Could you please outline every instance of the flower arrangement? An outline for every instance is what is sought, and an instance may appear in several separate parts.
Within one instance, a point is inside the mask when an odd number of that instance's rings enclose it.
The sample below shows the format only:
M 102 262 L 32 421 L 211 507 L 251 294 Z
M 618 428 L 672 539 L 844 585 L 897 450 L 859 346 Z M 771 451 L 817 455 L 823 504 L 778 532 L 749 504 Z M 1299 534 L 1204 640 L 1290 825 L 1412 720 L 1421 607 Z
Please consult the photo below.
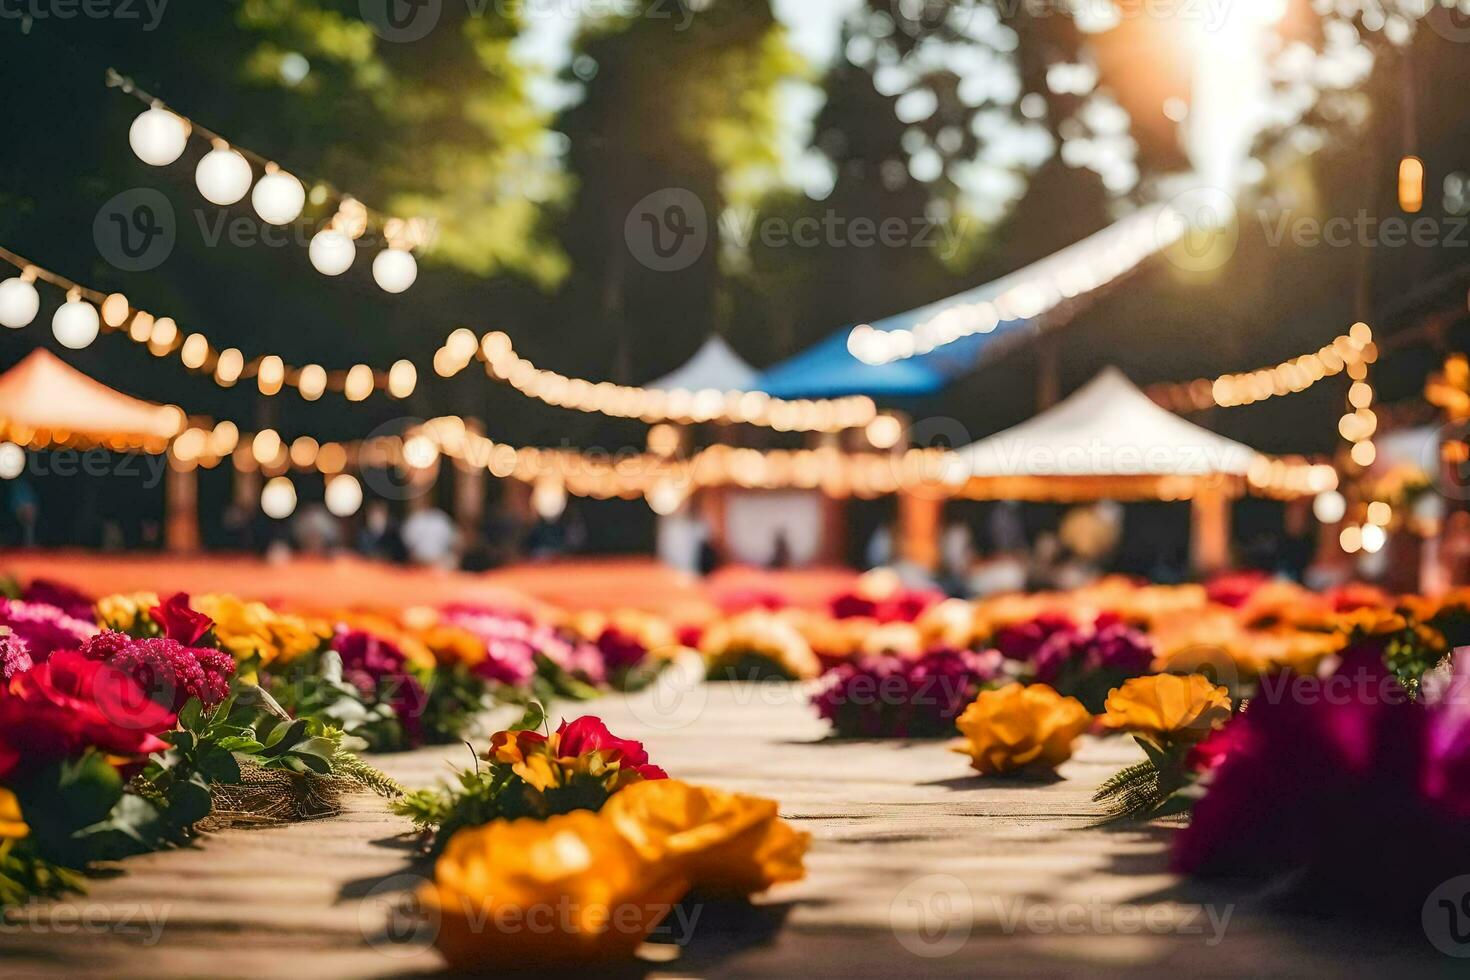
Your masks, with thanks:
M 1043 640 L 1032 658 L 1035 679 L 1079 700 L 1093 713 L 1100 711 L 1108 691 L 1126 679 L 1143 675 L 1151 669 L 1154 659 L 1153 645 L 1143 633 L 1125 625 L 1115 617 L 1106 615 L 1098 618 L 1093 626 L 1082 628 L 1056 628 Z
M 406 794 L 394 804 L 395 811 L 412 819 L 427 839 L 430 852 L 438 853 L 458 830 L 498 820 L 532 817 L 539 819 L 580 810 L 599 810 L 611 795 L 634 782 L 667 778 L 662 769 L 650 763 L 642 743 L 614 736 L 600 719 L 590 716 L 563 723 L 548 735 L 531 729 L 545 720 L 536 704 L 521 727 L 496 733 L 473 769 L 460 773 L 456 785 Z
M 1345 656 L 1337 671 L 1326 678 L 1292 677 L 1278 687 L 1264 690 L 1217 736 L 1198 746 L 1194 763 L 1204 770 L 1191 824 L 1176 838 L 1173 859 L 1176 870 L 1192 875 L 1290 879 L 1297 891 L 1362 912 L 1411 913 L 1416 924 L 1426 895 L 1453 869 L 1470 866 L 1470 757 L 1465 708 L 1470 692 L 1470 666 L 1462 659 L 1451 687 L 1437 697 L 1413 698 L 1373 650 L 1357 650 Z
M 1052 771 L 1071 757 L 1076 739 L 1091 725 L 1092 716 L 1077 699 L 1063 696 L 1045 684 L 1024 685 L 1012 683 L 1000 688 L 982 692 L 959 717 L 957 725 L 965 743 L 955 750 L 970 757 L 972 767 L 983 776 L 1006 775 L 1029 771 Z
M 839 736 L 862 738 L 892 737 L 935 738 L 953 733 L 955 720 L 983 689 L 1002 676 L 1002 658 L 999 652 L 937 649 L 916 658 L 886 654 L 858 657 L 824 674 L 821 688 L 812 698 L 813 705 Z

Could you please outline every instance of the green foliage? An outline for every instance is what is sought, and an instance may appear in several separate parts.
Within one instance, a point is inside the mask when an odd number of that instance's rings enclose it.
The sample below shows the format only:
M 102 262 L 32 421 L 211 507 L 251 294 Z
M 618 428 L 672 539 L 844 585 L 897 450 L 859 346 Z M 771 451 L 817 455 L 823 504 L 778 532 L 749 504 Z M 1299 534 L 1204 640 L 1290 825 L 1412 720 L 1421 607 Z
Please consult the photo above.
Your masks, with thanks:
M 427 744 L 452 744 L 467 735 L 466 729 L 490 703 L 490 691 L 487 682 L 462 665 L 458 664 L 451 666 L 443 666 L 436 670 L 426 683 L 426 704 L 419 721 Z
M 33 898 L 55 897 L 68 893 L 78 893 L 84 890 L 84 877 L 74 869 L 47 860 L 38 853 L 33 841 L 23 840 L 0 840 L 0 909 L 21 904 Z
M 402 722 L 388 703 L 374 703 L 355 685 L 344 680 L 341 657 L 334 651 L 328 650 L 312 656 L 300 658 L 288 666 L 284 674 L 271 674 L 264 683 L 290 716 L 339 729 L 348 736 L 361 739 L 371 751 L 392 751 L 406 748 L 406 736 Z
M 1107 813 L 1104 823 L 1119 821 L 1136 821 L 1188 812 L 1200 794 L 1196 775 L 1186 764 L 1190 744 L 1182 742 L 1166 747 L 1146 737 L 1136 735 L 1135 740 L 1148 756 L 1145 760 L 1121 770 L 1102 784 L 1094 795 L 1094 801 L 1105 805 Z

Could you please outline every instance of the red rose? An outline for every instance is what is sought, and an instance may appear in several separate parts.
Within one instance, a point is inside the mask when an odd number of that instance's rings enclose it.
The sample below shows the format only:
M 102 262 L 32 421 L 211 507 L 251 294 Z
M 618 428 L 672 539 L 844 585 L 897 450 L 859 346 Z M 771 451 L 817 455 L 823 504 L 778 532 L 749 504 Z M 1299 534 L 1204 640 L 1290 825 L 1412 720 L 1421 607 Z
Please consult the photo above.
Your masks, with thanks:
M 152 701 L 132 679 L 115 667 L 88 659 L 73 651 L 58 651 L 46 662 L 11 678 L 0 690 L 0 782 L 8 780 L 17 770 L 31 770 L 59 760 L 72 758 L 93 747 L 113 755 L 142 756 L 168 747 L 157 735 L 174 727 L 176 715 Z
M 557 755 L 562 758 L 576 758 L 591 752 L 600 751 L 611 761 L 616 761 L 623 767 L 636 770 L 646 779 L 667 778 L 667 774 L 660 767 L 650 764 L 648 754 L 642 743 L 635 740 L 619 738 L 611 734 L 602 720 L 592 716 L 586 716 L 569 723 L 563 720 L 556 733 L 558 740 Z
M 177 641 L 187 647 L 196 646 L 200 639 L 213 627 L 213 619 L 190 608 L 187 594 L 177 593 L 150 610 L 150 615 L 163 630 L 165 637 Z

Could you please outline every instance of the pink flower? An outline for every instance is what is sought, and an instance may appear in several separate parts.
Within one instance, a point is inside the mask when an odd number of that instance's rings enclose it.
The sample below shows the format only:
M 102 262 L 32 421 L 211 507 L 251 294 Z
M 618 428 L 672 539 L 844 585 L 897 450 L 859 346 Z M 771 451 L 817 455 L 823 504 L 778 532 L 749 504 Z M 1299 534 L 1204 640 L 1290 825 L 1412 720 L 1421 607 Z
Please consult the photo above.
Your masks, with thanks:
M 624 768 L 634 769 L 645 779 L 667 779 L 667 774 L 659 767 L 651 764 L 643 744 L 635 740 L 618 738 L 611 733 L 601 719 L 593 716 L 586 716 L 571 722 L 563 721 L 557 730 L 559 757 L 576 758 L 592 752 L 602 752 L 609 761 L 616 761 Z
M 31 669 L 33 665 L 24 641 L 8 629 L 4 629 L 4 633 L 0 635 L 0 679 L 8 680 L 15 675 Z
M 17 600 L 0 600 L 0 625 L 9 626 L 15 635 L 24 640 L 31 660 L 37 663 L 45 662 L 56 650 L 77 650 L 84 641 L 98 633 L 98 627 L 91 623 L 68 615 L 54 606 Z

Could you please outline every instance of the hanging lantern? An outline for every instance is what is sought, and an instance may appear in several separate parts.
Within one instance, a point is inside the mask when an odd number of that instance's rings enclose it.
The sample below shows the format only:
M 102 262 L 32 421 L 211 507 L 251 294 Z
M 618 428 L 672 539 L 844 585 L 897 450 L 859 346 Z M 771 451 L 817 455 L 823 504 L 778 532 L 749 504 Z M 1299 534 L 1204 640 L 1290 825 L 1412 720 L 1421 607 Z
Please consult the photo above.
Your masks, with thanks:
M 155 106 L 142 112 L 129 127 L 129 143 L 140 160 L 152 166 L 163 166 L 173 163 L 181 156 L 186 146 L 189 133 L 189 125 L 185 120 L 160 106 Z
M 1407 213 L 1417 213 L 1422 209 L 1424 202 L 1424 180 L 1425 172 L 1423 162 L 1415 156 L 1405 156 L 1401 161 L 1399 169 L 1398 196 L 1400 209 Z

